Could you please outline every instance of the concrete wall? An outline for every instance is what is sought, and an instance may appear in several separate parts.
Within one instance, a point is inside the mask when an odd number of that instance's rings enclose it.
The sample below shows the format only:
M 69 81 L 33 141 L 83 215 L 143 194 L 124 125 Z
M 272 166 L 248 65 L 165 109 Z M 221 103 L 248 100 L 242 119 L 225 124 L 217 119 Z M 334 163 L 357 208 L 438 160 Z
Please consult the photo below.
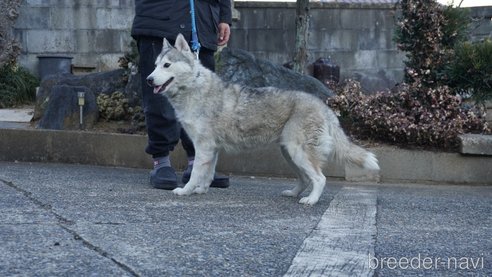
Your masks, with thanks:
M 131 39 L 129 32 L 134 14 L 133 8 L 134 0 L 23 0 L 20 10 L 20 14 L 15 27 L 16 34 L 22 46 L 22 55 L 19 62 L 37 74 L 37 55 L 69 55 L 74 57 L 73 64 L 80 66 L 94 66 L 100 71 L 116 68 L 118 59 L 128 48 Z
M 310 64 L 320 57 L 329 57 L 340 66 L 342 79 L 349 78 L 358 79 L 367 91 L 373 91 L 391 87 L 395 84 L 402 81 L 405 55 L 397 49 L 393 39 L 395 25 L 393 4 L 350 4 L 328 3 L 311 3 L 311 17 L 308 47 Z M 233 27 L 233 35 L 230 46 L 246 49 L 259 57 L 267 59 L 280 64 L 290 61 L 294 55 L 295 31 L 295 3 L 236 2 L 236 7 L 240 12 L 241 18 Z M 492 38 L 492 7 L 480 7 L 471 9 L 471 14 L 474 19 L 472 26 L 472 35 L 474 40 L 483 39 L 487 37 Z
M 73 62 L 74 66 L 94 66 L 98 72 L 116 68 L 118 59 L 129 47 L 131 39 L 129 32 L 133 18 L 134 0 L 23 0 L 19 15 L 15 28 L 15 32 L 23 48 L 19 63 L 37 74 L 37 55 L 69 55 L 74 57 Z M 321 57 L 331 57 L 341 68 L 342 78 L 354 78 L 360 80 L 368 91 L 389 87 L 402 80 L 404 54 L 396 50 L 396 46 L 392 39 L 394 29 L 393 4 L 358 4 L 312 3 L 309 43 L 309 62 Z M 290 61 L 293 56 L 295 24 L 295 3 L 236 2 L 235 6 L 240 14 L 240 20 L 234 23 L 229 46 L 247 50 L 262 58 L 281 64 Z M 477 18 L 479 27 L 474 29 L 475 39 L 492 37 L 492 7 L 486 8 L 474 8 L 471 13 Z
M 403 79 L 403 54 L 397 50 L 392 38 L 394 32 L 393 5 L 387 4 L 373 4 L 369 5 L 355 4 L 312 3 L 310 29 L 308 45 L 310 63 L 321 57 L 329 57 L 340 66 L 342 78 L 355 78 L 361 81 L 363 86 L 369 91 L 389 87 Z M 235 4 L 241 13 L 241 19 L 234 25 L 233 37 L 230 45 L 234 47 L 243 47 L 252 52 L 257 56 L 279 63 L 284 63 L 290 61 L 294 55 L 295 31 L 295 3 L 239 3 Z
M 474 19 L 471 25 L 472 35 L 472 40 L 482 40 L 487 38 L 492 39 L 492 6 L 487 7 L 479 7 L 471 9 L 471 17 Z
M 0 149 L 0 161 L 75 163 L 112 166 L 147 168 L 151 166 L 148 155 L 143 151 L 147 142 L 146 136 L 108 133 L 98 133 L 82 131 L 68 131 L 37 129 L 16 129 L 0 128 L 0 141 L 4 143 Z M 391 146 L 379 146 L 368 149 L 377 155 L 381 169 L 380 174 L 382 182 L 390 183 L 394 181 L 415 181 L 419 182 L 426 181 L 492 185 L 492 155 L 463 155 L 458 153 L 406 150 Z M 283 158 L 277 147 L 240 153 L 220 153 L 217 166 L 217 170 L 222 173 L 246 176 L 264 176 L 295 177 L 293 172 Z M 345 178 L 349 180 L 354 180 L 348 168 L 327 163 L 323 171 L 327 177 Z M 177 170 L 184 170 L 187 164 L 186 155 L 180 145 L 171 154 L 173 165 Z

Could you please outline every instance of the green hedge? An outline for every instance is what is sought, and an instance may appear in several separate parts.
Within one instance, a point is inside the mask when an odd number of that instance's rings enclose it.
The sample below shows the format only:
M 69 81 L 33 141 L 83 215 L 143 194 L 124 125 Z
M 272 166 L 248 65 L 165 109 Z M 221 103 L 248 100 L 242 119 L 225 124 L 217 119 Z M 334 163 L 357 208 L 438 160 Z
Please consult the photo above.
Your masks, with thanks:
M 39 80 L 25 69 L 13 65 L 7 64 L 0 68 L 0 108 L 5 108 L 32 102 L 35 100 L 35 91 L 37 86 L 39 86 Z
M 472 43 L 470 42 L 466 42 L 459 45 L 455 48 L 455 52 L 445 71 L 449 81 L 449 86 L 455 89 L 457 93 L 463 96 L 471 96 L 477 103 L 483 103 L 484 101 L 492 99 L 492 40 L 484 40 L 486 41 Z

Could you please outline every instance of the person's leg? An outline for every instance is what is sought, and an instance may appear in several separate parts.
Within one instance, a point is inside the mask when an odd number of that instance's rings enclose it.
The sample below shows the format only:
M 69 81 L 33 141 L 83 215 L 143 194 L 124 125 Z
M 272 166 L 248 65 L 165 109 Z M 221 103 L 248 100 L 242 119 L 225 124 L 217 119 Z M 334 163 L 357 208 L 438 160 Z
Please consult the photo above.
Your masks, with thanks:
M 214 58 L 215 51 L 206 48 L 202 48 L 200 51 L 199 56 L 200 61 L 202 65 L 210 70 L 215 72 L 215 56 Z
M 147 85 L 146 78 L 154 69 L 154 63 L 156 58 L 161 51 L 162 47 L 162 38 L 154 37 L 142 37 L 138 39 L 138 48 L 140 56 L 139 69 L 141 75 L 143 107 L 145 116 L 148 135 L 148 145 L 145 150 L 148 154 L 152 155 L 154 162 L 154 169 L 151 173 L 151 182 L 154 187 L 165 189 L 172 189 L 177 187 L 176 175 L 170 164 L 169 154 L 178 142 L 181 128 L 175 117 L 174 110 L 165 97 L 161 95 L 153 93 L 153 88 Z

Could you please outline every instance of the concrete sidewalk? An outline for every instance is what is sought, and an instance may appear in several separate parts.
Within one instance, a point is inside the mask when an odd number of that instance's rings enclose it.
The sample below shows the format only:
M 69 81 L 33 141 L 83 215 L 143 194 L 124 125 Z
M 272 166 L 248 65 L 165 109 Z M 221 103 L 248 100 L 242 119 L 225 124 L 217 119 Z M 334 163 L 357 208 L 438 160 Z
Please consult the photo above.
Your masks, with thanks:
M 153 189 L 148 183 L 148 170 L 123 168 L 45 163 L 0 162 L 0 276 L 284 276 L 306 276 L 310 274 L 318 276 L 451 276 L 492 276 L 492 270 L 492 199 L 492 188 L 488 186 L 475 186 L 400 184 L 371 185 L 329 181 L 319 203 L 313 207 L 306 207 L 297 203 L 297 199 L 281 197 L 280 192 L 294 185 L 294 180 L 269 178 L 233 177 L 229 189 L 211 189 L 208 194 L 188 197 L 178 197 L 167 191 Z M 390 258 L 415 260 L 414 267 L 384 263 L 376 266 L 375 262 Z M 424 268 L 423 260 L 426 256 L 434 262 L 430 268 Z M 462 264 L 453 263 L 455 257 Z

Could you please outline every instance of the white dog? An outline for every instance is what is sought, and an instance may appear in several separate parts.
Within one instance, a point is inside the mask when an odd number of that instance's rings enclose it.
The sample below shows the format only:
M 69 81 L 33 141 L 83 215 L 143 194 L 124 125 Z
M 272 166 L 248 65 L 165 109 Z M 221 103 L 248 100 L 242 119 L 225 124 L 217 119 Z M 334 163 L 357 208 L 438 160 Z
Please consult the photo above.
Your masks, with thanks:
M 173 192 L 178 195 L 189 195 L 193 193 L 206 193 L 214 175 L 219 149 L 238 151 L 278 143 L 283 155 L 299 177 L 299 184 L 291 190 L 282 191 L 284 196 L 296 197 L 311 184 L 312 190 L 309 195 L 300 199 L 300 203 L 311 205 L 317 203 L 324 188 L 326 179 L 322 172 L 322 166 L 329 160 L 334 160 L 342 164 L 347 163 L 371 170 L 380 170 L 375 155 L 350 142 L 340 127 L 337 117 L 321 100 L 305 92 L 283 90 L 271 87 L 261 88 L 251 88 L 224 82 L 213 72 L 203 67 L 192 52 L 183 36 L 178 35 L 174 48 L 165 38 L 162 51 L 155 61 L 156 68 L 147 78 L 148 83 L 154 87 L 154 92 L 166 96 L 175 110 L 176 116 L 192 140 L 196 150 L 196 157 L 190 180 L 183 188 L 176 188 Z

